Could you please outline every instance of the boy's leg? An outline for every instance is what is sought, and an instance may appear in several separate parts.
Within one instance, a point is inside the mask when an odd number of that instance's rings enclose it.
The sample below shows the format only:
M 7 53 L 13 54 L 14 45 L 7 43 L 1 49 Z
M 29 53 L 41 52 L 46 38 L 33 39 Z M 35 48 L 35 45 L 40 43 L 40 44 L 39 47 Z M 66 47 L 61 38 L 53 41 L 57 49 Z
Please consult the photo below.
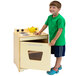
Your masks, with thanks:
M 53 47 L 55 48 L 54 52 L 55 51 L 56 62 L 54 67 L 57 68 L 59 68 L 61 64 L 62 56 L 65 56 L 65 45 L 63 46 L 57 46 Z
M 49 71 L 46 72 L 51 75 L 55 74 L 59 72 L 59 68 L 61 63 L 62 57 L 56 57 L 56 62 L 54 68 L 53 68 Z
M 55 65 L 53 69 L 56 71 L 58 71 L 59 66 L 60 68 L 62 57 L 56 57 L 56 61 Z
M 46 72 L 51 75 L 52 75 L 59 72 L 58 68 L 59 68 L 61 63 L 62 57 L 56 57 L 56 62 L 54 68 L 53 68 L 49 71 Z
M 56 57 L 56 62 L 54 67 L 56 68 L 60 68 L 59 67 L 61 64 L 62 57 Z

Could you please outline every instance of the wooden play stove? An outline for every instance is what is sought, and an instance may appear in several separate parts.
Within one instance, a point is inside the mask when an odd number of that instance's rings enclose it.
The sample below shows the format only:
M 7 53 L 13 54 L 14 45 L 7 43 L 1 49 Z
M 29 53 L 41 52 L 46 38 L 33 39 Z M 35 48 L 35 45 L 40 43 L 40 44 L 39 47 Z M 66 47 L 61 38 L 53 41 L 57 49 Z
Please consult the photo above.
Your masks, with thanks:
M 25 69 L 36 69 L 50 71 L 51 65 L 50 64 L 51 52 L 51 48 L 48 43 L 48 34 L 47 34 L 43 32 L 42 33 L 41 35 L 36 35 L 33 33 L 31 33 L 27 30 L 29 29 L 24 29 L 24 31 L 21 31 L 21 29 L 17 30 L 18 29 L 15 29 L 14 34 L 14 62 L 18 68 L 18 70 L 19 72 Z

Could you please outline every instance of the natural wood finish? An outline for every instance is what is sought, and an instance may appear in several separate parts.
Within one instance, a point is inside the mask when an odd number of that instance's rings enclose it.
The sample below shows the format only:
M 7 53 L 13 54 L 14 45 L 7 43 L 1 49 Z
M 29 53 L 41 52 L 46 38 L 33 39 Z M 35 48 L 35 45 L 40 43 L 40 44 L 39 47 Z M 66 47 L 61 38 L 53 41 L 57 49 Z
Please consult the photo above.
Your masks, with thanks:
M 20 46 L 19 38 L 17 34 L 15 32 L 14 35 L 14 62 L 18 68 L 19 72 L 20 70 L 20 49 L 18 48 L 20 48 L 19 44 Z
M 31 44 L 30 42 L 21 42 L 20 44 L 21 44 L 21 49 L 20 50 L 22 50 L 20 54 L 21 54 L 21 62 L 20 63 L 21 65 L 20 66 L 21 66 L 21 68 L 29 68 L 30 69 L 31 68 L 31 69 L 40 69 L 40 70 L 46 70 L 49 71 L 51 66 L 50 66 L 50 55 L 51 53 L 50 52 L 52 51 L 50 49 L 52 48 L 47 43 L 39 43 L 39 44 L 38 43 L 34 43 L 32 42 Z M 38 50 L 40 51 L 43 52 L 42 59 L 41 61 L 37 61 L 37 60 L 30 60 L 28 56 L 28 49 L 30 49 L 31 48 L 31 50 L 38 51 Z M 27 46 L 25 47 L 25 46 Z M 27 47 L 27 48 L 26 48 Z M 27 60 L 27 61 L 26 61 Z M 45 67 L 44 67 L 45 66 Z
M 17 30 L 15 28 L 14 35 L 14 62 L 18 68 L 18 70 L 19 72 L 24 70 L 27 69 L 37 69 L 50 71 L 50 66 L 51 68 L 50 63 L 50 56 L 51 48 L 48 44 L 48 34 L 44 33 L 43 33 L 40 35 L 36 35 L 32 33 L 29 33 L 27 29 L 26 28 L 24 32 L 26 32 L 30 35 L 28 36 L 24 36 L 20 35 L 21 30 L 20 32 L 15 31 Z M 40 52 L 44 53 L 42 54 L 42 58 L 39 62 L 39 60 L 30 60 L 28 54 L 32 55 L 30 54 L 35 54 L 36 52 L 36 54 Z M 32 50 L 31 51 L 28 53 L 28 50 Z M 35 52 L 30 52 L 33 51 Z

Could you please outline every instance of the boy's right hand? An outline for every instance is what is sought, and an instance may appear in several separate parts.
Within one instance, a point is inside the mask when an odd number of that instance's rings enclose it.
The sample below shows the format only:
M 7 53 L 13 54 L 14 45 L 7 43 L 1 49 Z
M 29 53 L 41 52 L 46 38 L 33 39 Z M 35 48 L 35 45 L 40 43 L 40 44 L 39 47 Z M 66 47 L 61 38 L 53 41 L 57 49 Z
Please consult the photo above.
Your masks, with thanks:
M 38 32 L 35 32 L 35 35 L 40 35 L 42 33 Z

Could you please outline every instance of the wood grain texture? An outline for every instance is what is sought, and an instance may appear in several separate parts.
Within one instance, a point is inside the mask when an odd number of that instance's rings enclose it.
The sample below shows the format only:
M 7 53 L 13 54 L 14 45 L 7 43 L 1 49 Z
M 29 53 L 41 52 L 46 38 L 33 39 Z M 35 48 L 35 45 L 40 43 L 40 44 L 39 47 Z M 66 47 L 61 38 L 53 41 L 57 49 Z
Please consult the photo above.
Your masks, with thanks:
M 30 35 L 28 36 L 24 36 L 20 35 L 20 32 L 22 31 L 17 32 L 15 28 L 14 35 L 14 63 L 15 63 L 17 67 L 19 72 L 24 70 L 27 69 L 36 69 L 50 71 L 51 64 L 50 66 L 50 64 L 51 48 L 48 44 L 48 34 L 44 33 L 43 33 L 40 35 L 36 35 L 32 33 L 29 33 L 27 29 L 24 30 L 24 32 L 26 32 Z M 31 57 L 32 56 L 34 56 L 30 58 L 35 58 L 34 60 L 32 59 L 32 61 L 29 57 L 29 53 Z M 40 59 L 39 61 L 40 58 L 36 58 L 38 57 L 38 55 L 42 55 L 41 57 L 41 61 Z M 40 54 L 38 53 L 42 52 L 42 54 Z M 34 57 L 35 55 L 36 57 Z M 39 59 L 37 60 L 35 59 L 37 59 Z M 31 52 L 28 52 L 29 51 Z

